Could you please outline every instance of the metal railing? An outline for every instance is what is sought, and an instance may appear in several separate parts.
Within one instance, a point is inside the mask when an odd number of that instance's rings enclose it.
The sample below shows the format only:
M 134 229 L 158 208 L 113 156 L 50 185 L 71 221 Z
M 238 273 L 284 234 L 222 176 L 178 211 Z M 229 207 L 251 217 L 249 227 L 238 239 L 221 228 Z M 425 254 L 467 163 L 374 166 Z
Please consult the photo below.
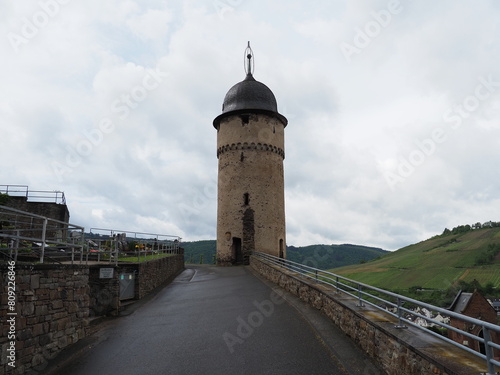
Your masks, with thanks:
M 2 256 L 17 261 L 19 257 L 38 261 L 43 264 L 46 257 L 51 260 L 53 254 L 55 262 L 61 252 L 71 252 L 73 261 L 75 252 L 80 252 L 83 248 L 83 236 L 84 228 L 80 226 L 19 210 L 4 206 L 0 206 L 0 250 Z
M 120 256 L 127 256 L 137 258 L 137 261 L 146 260 L 148 256 L 159 257 L 163 254 L 180 254 L 180 247 L 181 237 L 173 235 L 139 232 L 126 231 L 122 230 L 98 228 L 90 228 L 90 234 L 85 236 L 86 252 L 86 259 L 89 260 L 89 255 L 97 256 L 97 261 L 106 260 L 117 264 Z
M 358 300 L 358 306 L 370 305 L 399 319 L 396 328 L 405 328 L 409 325 L 425 331 L 425 332 L 464 350 L 486 361 L 488 370 L 487 375 L 496 375 L 495 366 L 500 366 L 500 362 L 494 359 L 494 350 L 500 350 L 500 344 L 492 341 L 492 332 L 496 332 L 500 338 L 500 326 L 477 319 L 391 292 L 352 280 L 333 273 L 260 252 L 254 252 L 253 256 L 273 266 L 293 272 L 320 283 L 333 287 L 335 291 L 344 293 Z M 479 352 L 415 323 L 411 318 L 415 319 L 419 318 L 429 323 L 455 332 L 477 342 L 484 347 L 484 353 Z M 417 307 L 438 313 L 443 316 L 460 320 L 470 325 L 475 325 L 482 328 L 483 337 L 477 336 L 441 321 L 433 319 L 416 311 Z M 410 306 L 415 308 L 411 311 Z
M 64 193 L 65 192 L 59 191 L 29 190 L 28 185 L 0 185 L 0 193 L 6 194 L 10 196 L 17 197 L 25 197 L 28 201 L 37 202 L 51 202 L 66 205 L 66 201 Z
M 11 260 L 43 263 L 48 261 L 59 263 L 66 262 L 86 264 L 90 261 L 105 262 L 117 264 L 119 260 L 131 258 L 138 261 L 158 258 L 165 255 L 181 253 L 180 243 L 181 239 L 179 236 L 98 228 L 90 228 L 90 234 L 84 232 L 84 227 L 19 210 L 4 206 L 0 206 L 0 256 Z

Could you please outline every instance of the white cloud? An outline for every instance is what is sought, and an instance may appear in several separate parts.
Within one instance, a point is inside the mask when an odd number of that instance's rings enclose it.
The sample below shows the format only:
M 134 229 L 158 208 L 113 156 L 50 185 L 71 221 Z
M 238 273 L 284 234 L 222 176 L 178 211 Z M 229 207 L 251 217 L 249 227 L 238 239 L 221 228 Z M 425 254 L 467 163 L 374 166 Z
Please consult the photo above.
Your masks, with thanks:
M 211 2 L 186 1 L 91 1 L 62 4 L 31 37 L 22 33 L 40 10 L 39 3 L 7 2 L 0 15 L 0 71 L 4 72 L 0 97 L 0 173 L 2 184 L 28 184 L 32 189 L 65 190 L 73 223 L 91 227 L 112 227 L 124 230 L 174 232 L 187 240 L 214 238 L 216 214 L 215 180 L 217 175 L 216 134 L 211 121 L 220 113 L 223 97 L 230 87 L 244 78 L 243 52 L 249 39 L 256 55 L 255 77 L 270 87 L 276 95 L 280 112 L 287 116 L 285 165 L 288 243 L 294 245 L 349 242 L 396 249 L 460 224 L 495 220 L 500 204 L 496 196 L 500 182 L 494 171 L 499 162 L 499 115 L 500 81 L 498 29 L 499 5 L 485 0 L 470 5 L 464 2 L 401 2 L 401 11 L 391 15 L 390 21 L 371 38 L 369 45 L 347 61 L 340 48 L 342 42 L 352 43 L 358 32 L 389 6 L 389 1 L 320 1 L 313 5 L 303 2 L 223 1 L 223 9 Z M 445 114 L 474 94 L 481 77 L 492 80 L 490 95 L 460 119 L 460 127 L 445 119 Z M 392 187 L 386 181 L 387 172 L 396 173 L 404 160 L 413 168 Z M 441 128 L 445 139 L 424 152 L 421 145 Z M 17 33 L 26 41 L 14 48 L 8 33 Z M 163 73 L 157 85 L 146 77 L 151 70 Z M 54 161 L 67 168 L 62 175 L 54 170 Z
M 161 37 L 167 33 L 168 29 L 168 24 L 171 20 L 172 16 L 170 12 L 165 10 L 165 11 L 153 9 L 148 9 L 146 12 L 138 16 L 134 16 L 127 21 L 127 24 L 135 34 L 142 38 L 153 40 Z

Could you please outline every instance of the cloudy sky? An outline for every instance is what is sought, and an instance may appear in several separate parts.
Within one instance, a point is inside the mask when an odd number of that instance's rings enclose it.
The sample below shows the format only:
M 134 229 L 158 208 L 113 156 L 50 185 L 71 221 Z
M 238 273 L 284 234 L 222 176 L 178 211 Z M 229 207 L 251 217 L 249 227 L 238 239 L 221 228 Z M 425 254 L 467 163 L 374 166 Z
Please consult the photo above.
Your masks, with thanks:
M 293 245 L 356 243 L 393 250 L 428 238 L 460 224 L 500 220 L 500 3 L 495 0 L 390 1 L 380 0 L 335 1 L 275 0 L 171 0 L 56 0 L 6 1 L 0 5 L 0 184 L 24 184 L 35 190 L 64 190 L 74 225 L 177 235 L 186 240 L 215 239 L 216 218 L 216 132 L 212 124 L 230 87 L 244 78 L 243 55 L 248 40 L 255 54 L 255 78 L 269 86 L 277 98 L 279 111 L 287 117 L 285 167 L 287 243 Z

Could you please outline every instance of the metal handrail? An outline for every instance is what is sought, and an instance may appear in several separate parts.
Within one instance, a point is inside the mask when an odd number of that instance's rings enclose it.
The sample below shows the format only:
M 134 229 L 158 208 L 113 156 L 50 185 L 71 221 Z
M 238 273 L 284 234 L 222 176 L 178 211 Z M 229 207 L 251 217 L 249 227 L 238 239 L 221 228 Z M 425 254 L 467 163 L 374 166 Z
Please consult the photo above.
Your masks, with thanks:
M 70 249 L 71 253 L 67 252 L 66 256 L 71 256 L 71 264 L 75 263 L 75 256 L 79 258 L 79 263 L 88 262 L 91 253 L 89 240 L 99 242 L 98 261 L 100 261 L 101 255 L 109 255 L 109 261 L 118 262 L 118 256 L 125 251 L 118 246 L 119 241 L 127 241 L 131 238 L 138 243 L 146 246 L 136 248 L 132 253 L 140 260 L 143 255 L 145 260 L 148 254 L 179 254 L 183 252 L 180 246 L 181 237 L 172 235 L 98 228 L 90 228 L 91 235 L 85 234 L 84 227 L 5 206 L 0 206 L 0 218 L 10 224 L 0 228 L 0 240 L 5 241 L 8 247 L 1 247 L 2 255 L 6 255 L 5 250 L 9 252 L 7 256 L 17 261 L 18 255 L 21 250 L 30 250 L 32 254 L 40 254 L 39 261 L 43 263 L 47 248 L 53 247 Z M 101 245 L 102 240 L 112 243 L 111 249 Z M 92 230 L 108 232 L 104 234 L 96 234 L 96 238 L 92 237 Z M 127 235 L 119 239 L 122 234 Z
M 487 375 L 496 375 L 495 366 L 500 366 L 500 362 L 493 358 L 493 349 L 500 350 L 500 345 L 492 341 L 490 331 L 500 333 L 500 326 L 461 314 L 423 302 L 369 285 L 326 271 L 260 252 L 254 252 L 253 255 L 267 263 L 299 274 L 320 283 L 334 287 L 336 291 L 340 291 L 358 300 L 358 306 L 370 305 L 397 318 L 399 323 L 395 328 L 406 328 L 406 324 L 413 326 L 466 351 L 486 361 L 488 370 Z M 459 333 L 469 338 L 484 344 L 486 354 L 481 353 L 421 326 L 404 317 L 404 312 L 439 326 Z M 433 319 L 404 307 L 404 302 L 423 308 L 482 327 L 484 338 L 477 336 L 445 323 Z M 370 301 L 370 298 L 397 309 L 395 313 Z M 370 292 L 384 295 L 393 298 L 396 302 L 390 301 Z
M 89 229 L 91 233 L 94 231 L 102 231 L 109 232 L 111 235 L 125 233 L 134 234 L 134 237 L 137 237 L 137 235 L 141 235 L 154 236 L 157 238 L 162 237 L 167 237 L 171 238 L 175 241 L 176 239 L 179 243 L 181 241 L 181 237 L 174 235 L 170 235 L 154 233 L 141 232 L 131 231 L 113 229 L 105 228 L 97 228 L 93 227 Z
M 53 202 L 57 204 L 61 204 L 66 205 L 66 201 L 64 192 L 60 191 L 33 190 L 29 190 L 29 187 L 26 185 L 0 185 L 0 193 L 3 193 L 12 196 L 24 197 L 28 200 L 32 199 L 36 201 L 47 202 Z
M 109 256 L 108 262 L 117 264 L 119 259 L 120 251 L 117 245 L 118 239 L 117 235 L 125 234 L 125 241 L 132 239 L 140 245 L 151 244 L 153 248 L 141 250 L 139 248 L 134 251 L 121 251 L 127 253 L 132 253 L 140 260 L 143 255 L 145 260 L 148 254 L 164 253 L 167 254 L 179 254 L 181 237 L 173 235 L 159 234 L 155 233 L 139 232 L 102 228 L 90 228 L 90 234 L 85 234 L 85 242 L 89 244 L 91 243 L 88 241 L 97 242 L 97 251 L 98 261 L 101 261 L 101 254 Z M 102 242 L 110 242 L 109 246 L 102 246 Z M 87 260 L 90 253 L 88 250 L 86 256 Z M 95 233 L 96 231 L 101 232 L 106 232 L 105 234 L 99 233 Z M 139 237 L 141 236 L 149 236 L 150 238 Z
M 83 249 L 83 242 L 78 240 L 79 238 L 83 239 L 84 227 L 24 211 L 4 206 L 0 206 L 0 218 L 14 221 L 14 227 L 1 228 L 0 233 L 0 238 L 9 241 L 7 249 L 10 257 L 14 252 L 14 259 L 17 261 L 19 250 L 26 249 L 31 250 L 40 254 L 39 262 L 44 264 L 45 249 L 51 246 L 71 248 L 73 260 L 75 249 Z M 29 246 L 20 246 L 21 241 L 28 242 Z M 74 233 L 80 233 L 77 237 L 71 235 Z

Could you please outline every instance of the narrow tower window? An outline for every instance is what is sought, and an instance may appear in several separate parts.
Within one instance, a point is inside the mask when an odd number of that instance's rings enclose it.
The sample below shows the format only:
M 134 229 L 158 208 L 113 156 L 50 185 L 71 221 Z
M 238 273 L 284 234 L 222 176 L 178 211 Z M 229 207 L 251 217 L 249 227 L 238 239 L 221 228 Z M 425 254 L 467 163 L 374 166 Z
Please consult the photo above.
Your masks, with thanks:
M 249 193 L 244 193 L 244 205 L 249 205 Z
M 243 162 L 245 157 L 243 152 L 241 152 L 240 159 L 241 162 Z

